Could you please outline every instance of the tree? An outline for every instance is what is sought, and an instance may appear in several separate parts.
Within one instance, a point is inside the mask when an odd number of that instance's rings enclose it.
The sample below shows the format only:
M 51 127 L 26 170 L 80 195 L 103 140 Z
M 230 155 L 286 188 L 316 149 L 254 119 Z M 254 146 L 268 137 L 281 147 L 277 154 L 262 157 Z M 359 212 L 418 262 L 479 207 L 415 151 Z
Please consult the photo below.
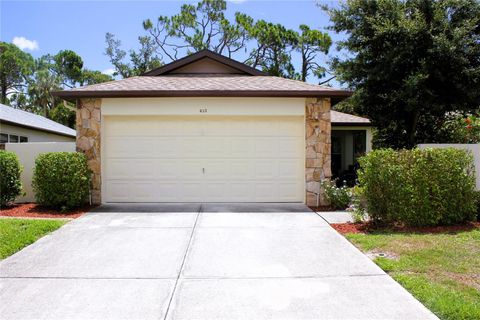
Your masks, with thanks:
M 129 52 L 130 62 L 125 62 L 125 57 L 127 56 L 127 52 L 121 49 L 121 41 L 116 39 L 112 33 L 107 33 L 105 39 L 107 46 L 105 53 L 110 59 L 110 61 L 115 68 L 115 76 L 119 75 L 123 78 L 139 75 L 149 70 L 153 69 L 162 65 L 161 59 L 156 54 L 156 46 L 153 40 L 147 36 L 142 36 L 138 37 L 140 48 L 138 52 L 131 50 Z
M 318 78 L 322 78 L 326 72 L 325 68 L 318 63 L 316 59 L 319 53 L 327 54 L 332 43 L 332 41 L 329 35 L 318 30 L 312 30 L 306 25 L 300 25 L 301 33 L 296 36 L 298 40 L 294 47 L 301 55 L 301 62 L 300 79 L 305 82 L 310 73 L 312 73 Z
M 164 16 L 159 16 L 155 24 L 149 18 L 143 22 L 143 27 L 150 35 L 157 45 L 159 50 L 172 61 L 178 59 L 179 53 L 188 52 L 186 53 L 196 52 L 205 49 L 211 50 L 220 54 L 224 54 L 230 57 L 245 46 L 246 35 L 243 29 L 239 26 L 230 22 L 224 15 L 227 4 L 225 0 L 203 0 L 196 5 L 186 4 L 181 6 L 180 13 L 170 17 Z
M 347 39 L 339 43 L 339 47 L 352 53 L 345 59 L 333 58 L 332 65 L 340 80 L 347 83 L 355 91 L 352 102 L 357 113 L 368 116 L 377 129 L 376 146 L 406 147 L 410 148 L 421 142 L 437 142 L 439 129 L 450 112 L 467 112 L 478 108 L 480 101 L 480 3 L 474 0 L 349 0 L 336 8 L 323 7 L 328 13 L 333 23 L 332 30 L 347 33 Z
M 159 16 L 155 22 L 149 19 L 143 21 L 143 27 L 149 36 L 138 38 L 147 45 L 150 53 L 156 52 L 164 59 L 173 61 L 184 55 L 207 49 L 232 58 L 241 51 L 248 53 L 248 57 L 245 62 L 256 68 L 260 68 L 271 75 L 305 80 L 311 75 L 322 78 L 325 70 L 318 62 L 319 54 L 327 53 L 331 43 L 331 38 L 325 33 L 311 29 L 305 25 L 300 26 L 300 33 L 281 25 L 262 20 L 255 21 L 252 17 L 240 12 L 235 13 L 235 19 L 231 21 L 225 16 L 227 5 L 226 0 L 202 0 L 195 5 L 191 4 L 182 5 L 179 13 L 171 16 Z M 121 49 L 121 41 L 114 38 L 112 34 L 107 33 L 106 37 L 107 47 L 106 52 L 115 68 L 117 74 L 123 77 L 139 74 L 131 71 L 134 67 L 137 55 L 130 53 L 130 63 L 125 62 L 127 52 Z M 292 54 L 295 50 L 299 52 L 302 58 L 302 65 L 297 72 L 292 61 Z M 146 69 L 154 69 L 151 65 Z
M 14 45 L 9 43 L 0 42 L 0 97 L 1 103 L 6 104 L 8 103 L 8 99 L 7 95 L 12 91 L 18 91 L 24 89 L 26 78 L 33 72 L 34 60 L 30 54 L 24 52 Z
M 270 23 L 263 20 L 259 20 L 254 23 L 252 18 L 244 14 L 236 14 L 236 21 L 245 29 L 249 40 L 254 40 L 256 44 L 250 53 L 249 57 L 245 62 L 255 68 L 260 66 L 262 70 L 271 75 L 289 78 L 295 78 L 295 70 L 291 60 L 291 52 L 298 41 L 297 37 L 298 35 L 295 31 L 285 28 L 283 25 Z

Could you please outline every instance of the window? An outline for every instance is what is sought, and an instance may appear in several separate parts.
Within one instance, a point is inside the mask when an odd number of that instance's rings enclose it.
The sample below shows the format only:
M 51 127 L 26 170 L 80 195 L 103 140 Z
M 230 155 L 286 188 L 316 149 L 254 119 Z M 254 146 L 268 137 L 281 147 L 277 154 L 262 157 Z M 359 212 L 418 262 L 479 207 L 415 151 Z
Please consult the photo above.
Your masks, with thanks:
M 0 136 L 0 143 L 25 143 L 29 141 L 29 138 L 25 136 L 21 136 L 10 134 L 5 133 L 1 133 Z
M 9 135 L 9 142 L 12 143 L 17 143 L 19 142 L 19 138 L 18 135 Z

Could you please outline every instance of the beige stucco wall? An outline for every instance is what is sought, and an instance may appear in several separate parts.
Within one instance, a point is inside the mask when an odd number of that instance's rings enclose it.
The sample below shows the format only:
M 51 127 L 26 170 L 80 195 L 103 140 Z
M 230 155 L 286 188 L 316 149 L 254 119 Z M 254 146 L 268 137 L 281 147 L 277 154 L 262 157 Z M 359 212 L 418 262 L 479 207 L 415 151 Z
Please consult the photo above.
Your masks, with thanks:
M 15 202 L 19 203 L 28 202 L 35 202 L 35 196 L 31 185 L 32 181 L 34 168 L 36 159 L 39 154 L 47 152 L 75 152 L 75 142 L 34 142 L 32 143 L 9 143 L 5 144 L 5 150 L 13 152 L 17 154 L 20 163 L 23 168 L 23 171 L 21 175 L 21 179 L 23 190 L 26 194 L 24 196 L 17 198 Z
M 28 137 L 29 142 L 74 142 L 76 137 L 71 137 L 47 132 L 28 128 L 15 126 L 8 124 L 1 123 L 0 126 L 0 132 L 3 133 L 11 134 Z

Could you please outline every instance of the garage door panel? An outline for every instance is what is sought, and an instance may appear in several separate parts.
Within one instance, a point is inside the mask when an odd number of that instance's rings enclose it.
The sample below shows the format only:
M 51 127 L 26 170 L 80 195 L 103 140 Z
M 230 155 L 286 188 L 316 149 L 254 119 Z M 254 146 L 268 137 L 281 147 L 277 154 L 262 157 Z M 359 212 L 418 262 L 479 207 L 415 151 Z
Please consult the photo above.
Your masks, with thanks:
M 201 143 L 202 153 L 203 157 L 210 158 L 224 158 L 228 156 L 230 149 L 230 144 L 228 138 L 222 137 L 208 137 L 204 139 L 203 138 Z
M 230 169 L 229 160 L 224 159 L 218 160 L 212 160 L 208 159 L 210 160 L 204 160 L 202 166 L 203 164 L 202 169 L 206 167 L 205 174 L 202 174 L 206 180 L 213 180 L 224 179 L 224 177 L 229 176 L 230 172 Z
M 204 185 L 204 190 L 203 188 L 205 198 L 212 202 L 220 202 L 225 201 L 225 200 L 230 198 L 230 194 L 229 189 L 230 188 L 229 183 L 228 183 L 224 181 L 213 180 L 209 182 L 210 183 Z
M 107 202 L 241 202 L 303 201 L 304 169 L 304 155 L 303 121 L 301 117 L 179 117 L 168 116 L 136 117 L 105 117 L 103 158 L 104 172 L 103 181 L 105 198 Z
M 109 159 L 108 164 L 105 168 L 105 175 L 110 178 L 113 179 L 126 179 L 130 177 L 129 170 L 130 165 L 130 161 L 126 159 Z
M 303 184 L 301 183 L 296 182 L 292 182 L 289 180 L 285 181 L 279 181 L 277 187 L 277 192 L 279 197 L 280 197 L 286 201 L 295 201 L 300 197 L 302 197 L 303 191 Z
M 283 138 L 279 144 L 278 147 L 278 154 L 280 158 L 300 158 L 303 153 L 303 140 L 298 138 Z
M 255 178 L 261 180 L 265 179 L 270 180 L 274 180 L 277 178 L 278 174 L 278 165 L 277 160 L 273 159 L 269 160 L 260 160 L 254 161 L 254 164 Z
M 255 191 L 255 201 L 258 202 L 270 202 L 277 201 L 278 197 L 278 193 L 277 192 L 278 186 L 276 183 L 270 182 L 256 182 L 253 187 Z
M 239 118 L 241 119 L 232 119 L 228 121 L 228 136 L 232 138 L 239 137 L 250 137 L 255 135 L 253 128 L 252 120 L 250 120 L 243 118 Z
M 258 138 L 254 140 L 254 147 L 255 157 L 258 158 L 267 158 L 278 157 L 279 142 L 278 139 L 272 138 Z
M 229 154 L 231 158 L 249 158 L 254 156 L 254 148 L 255 150 L 254 138 L 231 138 L 230 143 L 230 154 Z
M 154 198 L 153 202 L 178 202 L 182 195 L 177 192 L 181 187 L 180 183 L 176 181 L 161 180 L 156 183 L 154 191 Z
M 180 172 L 179 179 L 184 180 L 203 180 L 204 174 L 203 175 L 202 164 L 202 160 L 195 159 L 189 160 L 183 160 L 179 159 L 178 162 L 180 163 L 180 167 L 178 169 Z
M 254 176 L 254 161 L 250 159 L 234 159 L 229 161 L 230 167 L 230 172 L 231 180 L 237 180 L 252 179 Z
M 303 163 L 298 161 L 298 159 L 285 159 L 283 160 L 278 160 L 278 169 L 279 177 L 286 179 L 293 179 L 298 177 L 298 176 L 303 174 L 304 169 Z
M 131 199 L 131 194 L 129 194 L 130 190 L 134 188 L 131 188 L 128 181 L 124 180 L 111 180 L 109 181 L 108 182 L 108 187 L 106 193 L 107 199 L 109 199 L 109 201 L 116 202 L 128 202 L 127 199 Z
M 157 159 L 156 161 L 155 170 L 156 174 L 155 175 L 160 181 L 171 180 L 177 178 L 179 179 L 180 177 L 179 173 L 181 172 L 180 169 L 180 164 L 178 159 Z
M 232 202 L 254 202 L 254 193 L 255 195 L 254 182 L 252 181 L 232 181 L 229 185 L 229 191 L 231 196 L 232 194 Z M 228 201 L 230 200 L 225 200 Z
M 176 190 L 182 193 L 178 195 L 178 199 L 185 199 L 181 201 L 192 202 L 202 202 L 204 198 L 205 200 L 204 193 L 203 183 L 199 181 L 186 181 L 182 183 L 182 187 Z
M 177 157 L 184 158 L 194 158 L 203 157 L 204 154 L 203 141 L 200 137 L 190 137 L 182 139 L 177 139 L 177 146 L 176 151 L 177 153 Z

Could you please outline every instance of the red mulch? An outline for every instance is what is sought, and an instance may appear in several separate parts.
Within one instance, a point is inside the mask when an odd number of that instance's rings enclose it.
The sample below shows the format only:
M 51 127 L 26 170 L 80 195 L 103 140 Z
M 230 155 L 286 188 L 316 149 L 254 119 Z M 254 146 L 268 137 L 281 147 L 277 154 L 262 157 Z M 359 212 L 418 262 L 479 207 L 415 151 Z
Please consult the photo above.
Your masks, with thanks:
M 0 208 L 0 216 L 15 217 L 23 217 L 46 218 L 72 218 L 74 219 L 79 217 L 93 208 L 95 206 L 86 206 L 69 211 L 65 212 L 46 207 L 43 207 L 34 203 L 26 203 L 24 204 L 16 204 L 6 207 Z
M 331 224 L 332 227 L 337 231 L 342 234 L 351 233 L 370 233 L 374 231 L 380 232 L 383 231 L 395 232 L 404 233 L 455 233 L 465 231 L 469 231 L 480 227 L 480 222 L 471 222 L 462 225 L 446 226 L 424 227 L 413 227 L 403 226 L 377 227 L 371 224 L 367 223 L 351 223 Z

